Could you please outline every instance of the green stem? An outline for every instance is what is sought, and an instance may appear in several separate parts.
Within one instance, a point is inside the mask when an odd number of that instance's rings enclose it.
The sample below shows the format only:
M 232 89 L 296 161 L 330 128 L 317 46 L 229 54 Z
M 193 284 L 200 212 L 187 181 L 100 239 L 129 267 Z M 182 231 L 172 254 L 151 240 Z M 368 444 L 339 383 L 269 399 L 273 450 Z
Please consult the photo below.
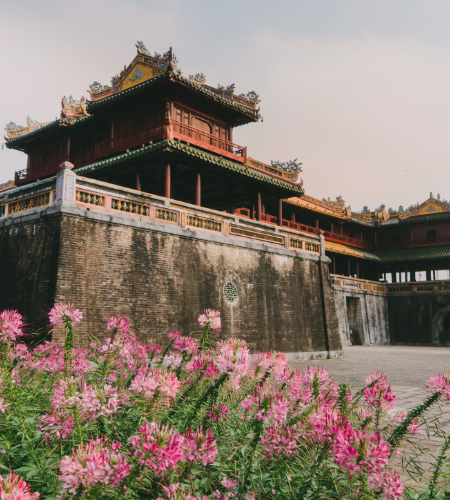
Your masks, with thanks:
M 414 419 L 418 418 L 436 402 L 440 399 L 441 394 L 436 392 L 426 400 L 423 404 L 419 405 L 411 410 L 406 417 L 400 424 L 396 426 L 387 440 L 390 448 L 397 448 L 400 444 L 404 437 L 408 431 L 409 426 Z

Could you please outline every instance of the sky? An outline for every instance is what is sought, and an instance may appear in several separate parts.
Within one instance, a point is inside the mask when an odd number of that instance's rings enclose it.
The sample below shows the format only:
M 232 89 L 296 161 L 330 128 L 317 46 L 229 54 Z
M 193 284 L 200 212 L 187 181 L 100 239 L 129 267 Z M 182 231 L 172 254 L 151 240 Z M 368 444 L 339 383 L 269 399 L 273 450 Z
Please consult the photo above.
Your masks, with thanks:
M 27 116 L 43 123 L 59 117 L 62 95 L 87 96 L 88 86 L 95 80 L 105 84 L 135 57 L 135 41 L 142 40 L 151 52 L 165 53 L 171 45 L 184 75 L 204 72 L 208 86 L 235 84 L 237 94 L 254 90 L 259 94 L 263 122 L 238 127 L 233 134 L 234 142 L 247 147 L 249 156 L 264 162 L 298 159 L 303 165 L 302 176 L 306 193 L 317 198 L 341 196 L 354 211 L 385 205 L 394 209 L 426 200 L 431 192 L 450 200 L 450 2 L 438 0 L 227 0 L 158 0 L 39 0 L 0 0 L 0 69 L 0 123 L 3 127 L 10 121 L 25 125 Z M 13 178 L 15 171 L 26 167 L 26 155 L 4 148 L 0 153 L 0 183 Z

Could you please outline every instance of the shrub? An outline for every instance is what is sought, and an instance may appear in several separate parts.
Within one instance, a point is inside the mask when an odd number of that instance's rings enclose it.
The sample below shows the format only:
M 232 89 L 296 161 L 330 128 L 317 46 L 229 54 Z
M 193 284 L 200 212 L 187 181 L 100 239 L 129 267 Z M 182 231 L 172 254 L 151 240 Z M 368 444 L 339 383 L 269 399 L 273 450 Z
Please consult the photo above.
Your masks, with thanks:
M 139 342 L 125 318 L 114 316 L 107 323 L 106 330 L 111 336 L 102 341 L 93 338 L 83 347 L 74 347 L 74 331 L 83 316 L 73 305 L 56 304 L 49 315 L 50 323 L 65 334 L 65 346 L 47 341 L 32 349 L 19 341 L 23 338 L 22 318 L 15 310 L 0 313 L 0 470 L 10 474 L 0 480 L 0 499 L 73 498 L 152 499 L 156 500 L 291 499 L 399 499 L 407 493 L 392 463 L 407 438 L 419 431 L 419 420 L 429 407 L 441 399 L 450 400 L 450 382 L 446 375 L 433 376 L 428 383 L 430 398 L 406 415 L 394 409 L 395 397 L 383 373 L 374 372 L 361 390 L 352 392 L 347 385 L 334 382 L 323 368 L 310 367 L 304 372 L 289 369 L 285 354 L 277 352 L 250 354 L 244 340 L 235 339 L 211 340 L 221 329 L 219 312 L 208 310 L 198 318 L 203 331 L 196 338 L 176 332 L 168 334 L 168 347 L 163 351 L 159 345 Z M 448 478 L 445 442 L 427 491 L 413 494 L 418 498 L 433 498 L 443 493 L 437 489 L 438 477 Z

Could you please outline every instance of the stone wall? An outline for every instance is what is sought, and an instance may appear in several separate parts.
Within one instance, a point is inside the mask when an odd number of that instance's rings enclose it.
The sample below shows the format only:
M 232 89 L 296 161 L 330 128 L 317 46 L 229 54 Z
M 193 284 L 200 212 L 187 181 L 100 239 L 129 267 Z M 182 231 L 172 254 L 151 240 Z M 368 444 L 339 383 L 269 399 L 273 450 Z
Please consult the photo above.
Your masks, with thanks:
M 31 332 L 39 331 L 48 325 L 46 314 L 53 305 L 56 293 L 60 242 L 60 231 L 61 227 L 59 215 L 52 215 L 42 218 L 33 215 L 17 224 L 0 223 L 0 310 L 7 309 L 17 309 L 24 316 L 27 329 Z
M 104 214 L 75 206 L 68 207 L 54 206 L 32 214 L 12 217 L 0 223 L 0 259 L 2 270 L 0 277 L 0 308 L 17 308 L 33 326 L 42 325 L 44 314 L 54 301 L 73 302 L 85 313 L 78 336 L 89 334 L 102 336 L 106 320 L 114 314 L 126 316 L 141 340 L 165 344 L 168 331 L 179 330 L 185 333 L 198 332 L 197 316 L 205 307 L 221 310 L 224 336 L 237 336 L 245 339 L 253 350 L 278 350 L 303 359 L 341 355 L 341 345 L 336 318 L 332 287 L 328 277 L 328 258 L 307 252 L 301 252 L 240 239 L 232 243 L 222 235 L 123 216 Z M 223 284 L 228 281 L 235 283 L 238 290 L 238 302 L 231 306 L 224 299 Z
M 388 300 L 386 294 L 364 291 L 349 290 L 341 287 L 334 287 L 334 296 L 336 307 L 336 313 L 338 321 L 342 345 L 366 345 L 371 344 L 382 345 L 390 343 L 390 331 L 388 309 Z

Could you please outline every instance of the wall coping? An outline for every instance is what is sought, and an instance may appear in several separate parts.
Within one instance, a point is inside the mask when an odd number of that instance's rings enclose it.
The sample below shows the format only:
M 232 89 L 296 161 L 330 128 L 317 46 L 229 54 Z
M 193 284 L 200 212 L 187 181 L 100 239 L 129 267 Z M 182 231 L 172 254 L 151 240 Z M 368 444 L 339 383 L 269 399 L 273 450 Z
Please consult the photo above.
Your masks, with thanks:
M 157 232 L 166 233 L 186 238 L 208 241 L 219 244 L 226 245 L 274 254 L 282 255 L 312 261 L 328 263 L 332 262 L 328 257 L 316 253 L 269 245 L 260 242 L 230 237 L 188 227 L 183 227 L 135 217 L 97 210 L 89 207 L 83 207 L 70 203 L 58 203 L 53 205 L 45 207 L 28 212 L 15 214 L 5 218 L 0 219 L 0 229 L 11 227 L 24 223 L 36 221 L 44 217 L 60 213 L 64 215 L 78 217 L 109 224 L 119 225 Z

